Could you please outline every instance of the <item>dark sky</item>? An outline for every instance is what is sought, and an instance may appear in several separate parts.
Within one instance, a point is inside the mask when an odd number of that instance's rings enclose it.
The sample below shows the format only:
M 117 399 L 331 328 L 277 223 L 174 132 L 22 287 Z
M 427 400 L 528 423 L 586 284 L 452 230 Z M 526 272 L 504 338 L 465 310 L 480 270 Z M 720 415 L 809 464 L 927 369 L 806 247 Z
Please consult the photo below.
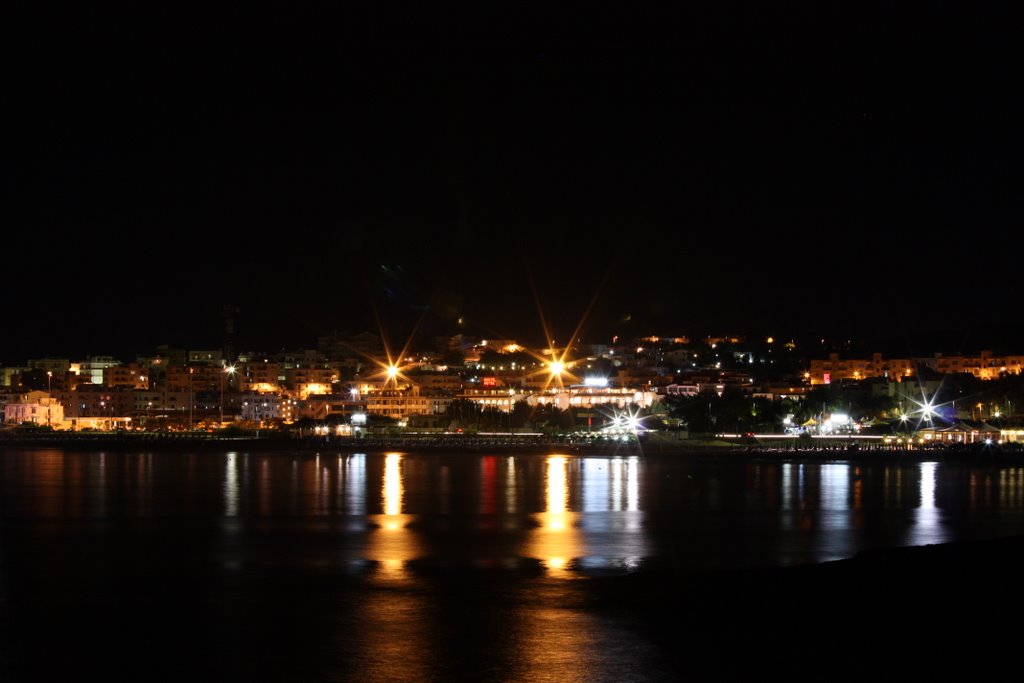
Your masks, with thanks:
M 905 338 L 934 334 L 969 347 L 996 336 L 1014 346 L 1012 320 L 1020 291 L 1022 106 L 1016 23 L 999 8 L 963 3 L 717 3 L 645 12 L 596 3 L 566 5 L 497 3 L 471 13 L 382 12 L 373 5 L 287 4 L 252 11 L 242 3 L 203 9 L 14 10 L 5 23 L 2 176 L 4 300 L 0 321 L 0 362 L 21 363 L 28 357 L 148 353 L 157 344 L 218 348 L 223 304 L 239 306 L 238 343 L 249 349 L 311 347 L 322 333 L 382 328 L 389 339 L 450 333 L 458 329 L 540 343 L 542 310 L 557 342 L 568 338 L 580 322 L 586 341 L 640 333 L 701 335 L 718 331 L 797 337 Z

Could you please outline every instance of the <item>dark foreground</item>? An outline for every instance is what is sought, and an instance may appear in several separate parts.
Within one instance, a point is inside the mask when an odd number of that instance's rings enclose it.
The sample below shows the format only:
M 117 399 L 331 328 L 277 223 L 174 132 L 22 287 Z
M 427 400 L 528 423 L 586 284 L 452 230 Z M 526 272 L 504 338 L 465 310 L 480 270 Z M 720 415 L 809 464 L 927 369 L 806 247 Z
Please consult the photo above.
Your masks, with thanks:
M 559 632 L 551 623 L 506 624 L 494 618 L 504 612 L 501 604 L 506 577 L 499 572 L 418 568 L 420 578 L 431 581 L 432 598 L 446 604 L 446 623 L 431 641 L 449 650 L 444 668 L 416 667 L 432 658 L 420 634 L 383 631 L 372 636 L 379 639 L 379 662 L 347 657 L 344 644 L 319 637 L 315 625 L 321 619 L 324 634 L 336 627 L 326 616 L 366 607 L 346 602 L 345 577 L 325 572 L 299 583 L 286 571 L 264 574 L 259 586 L 206 581 L 197 567 L 155 567 L 108 583 L 94 575 L 88 585 L 68 584 L 46 594 L 5 595 L 1 610 L 0 680 L 217 681 L 419 680 L 680 681 L 992 680 L 1018 667 L 1022 594 L 1019 581 L 1024 565 L 1024 536 L 986 541 L 868 552 L 847 560 L 812 566 L 682 577 L 667 569 L 572 580 L 575 587 L 563 609 L 625 622 L 642 631 L 623 648 L 641 647 L 650 653 L 595 651 L 590 669 L 582 676 L 578 661 L 563 669 L 555 652 L 540 666 L 527 666 L 503 646 L 510 630 L 521 630 L 520 639 Z M 197 592 L 208 594 L 224 613 L 188 613 Z M 610 670 L 619 655 L 648 663 L 628 670 Z M 352 629 L 375 629 L 374 623 L 353 619 L 340 631 L 362 639 Z M 382 604 L 397 597 L 384 589 L 375 599 Z M 267 627 L 267 612 L 277 615 L 279 622 Z
M 610 609 L 646 610 L 654 637 L 678 655 L 672 666 L 686 680 L 781 680 L 822 681 L 849 680 L 991 680 L 1020 665 L 1020 622 L 1024 600 L 1019 582 L 1024 566 L 1024 536 L 992 540 L 864 552 L 854 558 L 812 566 L 722 573 L 691 584 L 673 582 L 669 576 L 624 577 L 604 595 Z

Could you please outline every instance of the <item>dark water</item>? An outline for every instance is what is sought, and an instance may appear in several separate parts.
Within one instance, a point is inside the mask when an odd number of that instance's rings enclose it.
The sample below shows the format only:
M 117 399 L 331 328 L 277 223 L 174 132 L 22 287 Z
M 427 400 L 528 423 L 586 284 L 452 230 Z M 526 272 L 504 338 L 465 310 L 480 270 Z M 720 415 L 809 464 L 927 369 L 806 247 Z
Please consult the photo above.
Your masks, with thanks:
M 67 680 L 84 674 L 104 680 L 395 681 L 654 681 L 696 679 L 667 625 L 613 597 L 617 581 L 642 581 L 649 573 L 686 586 L 710 570 L 801 565 L 850 557 L 864 549 L 1002 537 L 1024 530 L 1024 467 L 926 463 L 806 463 L 713 456 L 616 457 L 301 453 L 149 454 L 8 451 L 0 454 L 0 672 L 2 680 Z

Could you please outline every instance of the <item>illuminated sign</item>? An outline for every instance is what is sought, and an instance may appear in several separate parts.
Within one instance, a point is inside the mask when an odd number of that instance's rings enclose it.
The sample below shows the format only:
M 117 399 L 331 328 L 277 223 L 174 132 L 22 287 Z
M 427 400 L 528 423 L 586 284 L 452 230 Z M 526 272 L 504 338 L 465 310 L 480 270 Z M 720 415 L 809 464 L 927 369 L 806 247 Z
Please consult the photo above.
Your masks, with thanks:
M 484 387 L 495 387 L 498 385 L 498 381 L 496 377 L 490 376 L 492 377 L 483 377 L 481 380 L 481 385 Z
M 829 372 L 825 372 L 824 374 L 823 372 L 823 383 L 826 384 L 830 384 L 831 377 Z

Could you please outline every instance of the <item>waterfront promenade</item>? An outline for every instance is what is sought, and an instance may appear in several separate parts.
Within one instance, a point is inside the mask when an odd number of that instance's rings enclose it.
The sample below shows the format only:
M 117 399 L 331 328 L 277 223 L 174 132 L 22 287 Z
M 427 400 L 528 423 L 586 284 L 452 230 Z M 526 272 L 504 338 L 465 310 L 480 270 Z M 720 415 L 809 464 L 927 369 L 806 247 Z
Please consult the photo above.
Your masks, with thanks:
M 773 439 L 760 442 L 717 439 L 689 439 L 679 435 L 642 434 L 638 437 L 616 438 L 588 435 L 490 434 L 373 434 L 356 436 L 306 435 L 266 430 L 240 434 L 193 432 L 15 432 L 0 432 L 0 453 L 5 448 L 44 448 L 134 450 L 144 451 L 183 450 L 337 451 L 354 452 L 451 452 L 533 454 L 560 453 L 574 455 L 636 455 L 713 454 L 754 457 L 782 457 L 794 459 L 922 459 L 937 460 L 960 457 L 1000 460 L 1024 460 L 1024 448 L 1019 444 L 988 445 L 978 444 L 913 447 L 883 443 L 879 441 L 819 440 L 809 444 L 798 439 Z

